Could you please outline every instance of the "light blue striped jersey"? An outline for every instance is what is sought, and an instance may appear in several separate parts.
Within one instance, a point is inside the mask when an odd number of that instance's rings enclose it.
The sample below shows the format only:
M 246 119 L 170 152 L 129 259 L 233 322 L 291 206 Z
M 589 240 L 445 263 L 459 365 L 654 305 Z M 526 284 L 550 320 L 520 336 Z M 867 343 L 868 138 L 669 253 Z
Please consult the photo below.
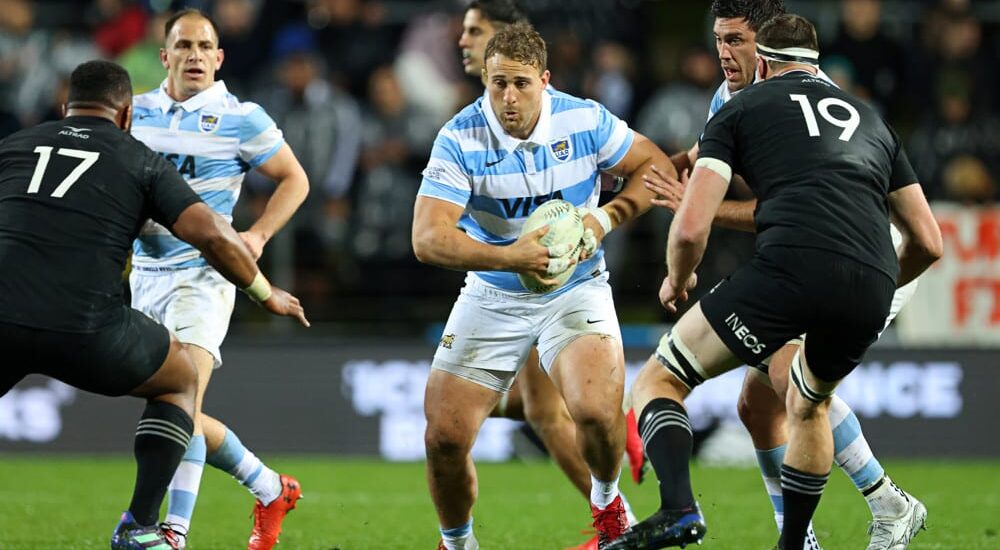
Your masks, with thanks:
M 715 93 L 710 103 L 707 120 L 709 120 L 736 94 L 743 89 L 734 92 L 730 91 L 726 81 L 723 81 Z M 837 86 L 828 75 L 818 68 L 817 77 Z M 756 84 L 759 80 L 755 74 L 755 81 L 751 84 Z
M 230 221 L 246 172 L 263 164 L 280 149 L 284 142 L 282 133 L 264 110 L 253 102 L 241 102 L 227 90 L 223 81 L 217 81 L 209 88 L 183 102 L 176 102 L 166 93 L 165 82 L 157 89 L 135 97 L 132 132 L 133 136 L 177 166 L 181 175 L 211 208 Z M 164 227 L 150 220 L 143 227 L 133 246 L 133 265 L 141 269 L 198 267 L 209 265 L 195 248 L 175 237 Z
M 526 219 L 538 206 L 551 199 L 562 199 L 583 207 L 596 206 L 599 198 L 599 172 L 615 166 L 627 154 L 635 137 L 625 123 L 596 101 L 580 99 L 548 88 L 542 95 L 541 114 L 532 135 L 522 141 L 505 132 L 492 109 L 486 93 L 451 119 L 437 134 L 418 195 L 449 201 L 466 209 L 458 224 L 471 238 L 492 245 L 510 245 L 516 240 Z M 578 265 L 573 277 L 556 292 L 561 292 L 604 271 L 603 250 Z M 527 292 L 512 272 L 478 271 L 472 273 L 488 285 L 512 292 Z

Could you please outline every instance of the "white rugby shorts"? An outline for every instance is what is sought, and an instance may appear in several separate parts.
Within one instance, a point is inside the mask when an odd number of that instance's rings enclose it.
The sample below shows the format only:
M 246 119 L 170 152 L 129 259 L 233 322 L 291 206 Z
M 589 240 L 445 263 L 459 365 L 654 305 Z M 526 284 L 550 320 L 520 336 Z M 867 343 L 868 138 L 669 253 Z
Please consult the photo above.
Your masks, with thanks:
M 196 345 L 208 351 L 214 359 L 214 367 L 219 368 L 222 363 L 220 347 L 227 333 L 235 301 L 235 286 L 224 278 L 212 266 L 177 269 L 149 270 L 138 267 L 133 268 L 129 278 L 132 296 L 132 307 L 144 313 L 162 324 L 176 336 L 181 343 Z
M 531 347 L 537 345 L 542 367 L 548 374 L 557 355 L 569 344 L 580 336 L 591 334 L 609 335 L 621 343 L 621 334 L 610 286 L 605 273 L 554 296 L 513 293 L 487 285 L 474 275 L 469 274 L 448 319 L 431 366 L 468 378 L 462 374 L 470 368 L 493 371 L 504 379 L 500 384 L 486 383 L 477 378 L 473 381 L 500 391 L 507 390 L 527 358 Z

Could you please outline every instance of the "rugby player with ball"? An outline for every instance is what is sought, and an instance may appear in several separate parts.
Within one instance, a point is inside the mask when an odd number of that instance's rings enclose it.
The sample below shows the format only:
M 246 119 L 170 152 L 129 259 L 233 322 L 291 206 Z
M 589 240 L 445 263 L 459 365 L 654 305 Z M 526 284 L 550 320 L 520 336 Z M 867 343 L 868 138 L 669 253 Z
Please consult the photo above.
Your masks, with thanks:
M 477 549 L 471 514 L 478 488 L 470 451 L 482 422 L 510 386 L 533 345 L 537 344 L 542 366 L 560 392 L 577 427 L 577 443 L 592 475 L 591 509 L 601 546 L 618 537 L 628 525 L 617 485 L 625 442 L 625 421 L 621 411 L 625 370 L 621 338 L 600 244 L 607 232 L 648 209 L 654 195 L 642 186 L 642 176 L 654 166 L 673 172 L 668 156 L 596 102 L 546 90 L 549 80 L 544 41 L 530 25 L 517 23 L 498 31 L 486 47 L 486 92 L 454 117 L 438 133 L 415 205 L 412 245 L 420 262 L 469 272 L 432 363 L 425 396 L 427 471 L 430 492 L 439 516 L 442 549 Z M 600 171 L 629 178 L 625 189 L 605 206 L 597 208 Z

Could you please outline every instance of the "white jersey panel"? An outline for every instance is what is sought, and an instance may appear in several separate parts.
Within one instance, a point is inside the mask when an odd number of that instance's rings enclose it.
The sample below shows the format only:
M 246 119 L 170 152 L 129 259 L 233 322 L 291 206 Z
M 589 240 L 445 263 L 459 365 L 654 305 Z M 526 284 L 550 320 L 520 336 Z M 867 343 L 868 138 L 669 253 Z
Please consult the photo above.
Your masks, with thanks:
M 155 90 L 135 97 L 132 135 L 176 165 L 179 172 L 208 206 L 228 220 L 232 220 L 232 211 L 239 196 L 245 173 L 269 160 L 284 144 L 282 133 L 259 105 L 249 102 L 241 102 L 220 82 L 183 102 L 175 102 L 167 95 L 164 85 Z M 206 266 L 206 262 L 197 250 L 172 235 L 167 229 L 149 220 L 142 228 L 133 248 L 133 265 L 138 269 L 167 269 Z

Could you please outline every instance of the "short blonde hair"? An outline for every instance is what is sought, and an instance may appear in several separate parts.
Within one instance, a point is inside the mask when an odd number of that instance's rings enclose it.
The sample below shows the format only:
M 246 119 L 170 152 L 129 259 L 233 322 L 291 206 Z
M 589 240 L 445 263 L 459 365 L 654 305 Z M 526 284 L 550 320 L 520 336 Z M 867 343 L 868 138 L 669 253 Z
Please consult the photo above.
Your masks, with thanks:
M 487 45 L 484 58 L 488 60 L 494 55 L 499 54 L 527 65 L 535 66 L 541 74 L 547 67 L 547 51 L 545 42 L 537 31 L 528 22 L 519 22 L 507 26 L 496 32 Z

